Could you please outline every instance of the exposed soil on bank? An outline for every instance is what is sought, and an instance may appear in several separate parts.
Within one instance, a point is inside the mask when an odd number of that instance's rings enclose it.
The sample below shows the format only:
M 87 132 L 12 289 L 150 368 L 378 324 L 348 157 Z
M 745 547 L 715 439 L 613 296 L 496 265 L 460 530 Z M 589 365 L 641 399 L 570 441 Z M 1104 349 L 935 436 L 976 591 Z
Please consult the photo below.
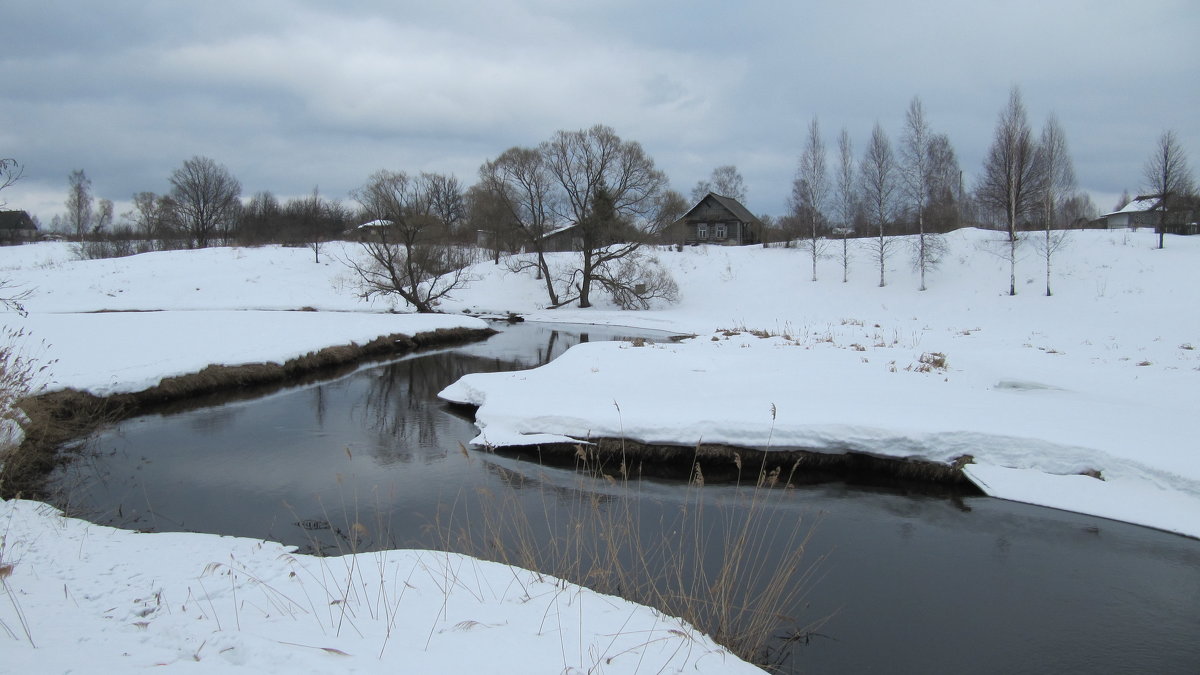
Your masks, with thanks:
M 383 336 L 367 343 L 328 347 L 282 363 L 259 363 L 231 366 L 211 365 L 196 373 L 163 379 L 157 386 L 138 392 L 103 397 L 73 389 L 65 389 L 23 399 L 18 405 L 26 413 L 25 439 L 5 460 L 0 476 L 0 498 L 45 499 L 45 479 L 56 467 L 73 457 L 71 442 L 87 436 L 101 426 L 137 415 L 188 407 L 217 402 L 257 397 L 279 388 L 337 376 L 369 361 L 389 359 L 422 349 L 444 347 L 484 339 L 496 333 L 493 329 L 455 328 L 425 332 L 414 335 L 394 334 Z
M 948 496 L 984 494 L 962 473 L 962 466 L 974 459 L 968 456 L 961 457 L 951 465 L 915 459 L 882 457 L 853 452 L 834 453 L 794 448 L 763 450 L 719 444 L 704 444 L 689 446 L 644 443 L 614 438 L 590 439 L 590 444 L 559 443 L 495 448 L 494 453 L 553 466 L 582 468 L 619 480 L 625 478 L 651 478 L 702 482 L 708 484 L 735 483 L 754 484 L 761 480 L 773 486 L 801 485 L 840 481 L 852 484 L 903 488 L 918 485 L 923 493 L 945 490 Z

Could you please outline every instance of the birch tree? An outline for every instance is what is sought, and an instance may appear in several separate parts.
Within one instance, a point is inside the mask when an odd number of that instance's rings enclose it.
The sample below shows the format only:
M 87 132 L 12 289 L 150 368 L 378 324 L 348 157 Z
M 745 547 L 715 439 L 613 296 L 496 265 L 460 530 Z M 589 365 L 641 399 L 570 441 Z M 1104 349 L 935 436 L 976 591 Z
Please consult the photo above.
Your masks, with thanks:
M 885 272 L 887 259 L 890 255 L 894 240 L 886 236 L 887 227 L 894 213 L 897 188 L 897 171 L 890 141 L 880 124 L 875 123 L 870 140 L 859 166 L 859 180 L 861 195 L 868 220 L 877 230 L 878 236 L 870 241 L 869 248 L 879 267 L 879 287 L 886 286 Z
M 1038 204 L 1038 168 L 1035 159 L 1036 151 L 1019 88 L 1013 87 L 1007 104 L 1000 114 L 993 141 L 984 160 L 983 172 L 976 189 L 977 197 L 981 203 L 1003 214 L 1007 229 L 1008 259 L 1010 263 L 1010 295 L 1016 295 L 1015 267 L 1019 242 L 1017 228 L 1021 219 L 1027 217 Z
M 850 255 L 848 245 L 848 233 L 852 228 L 857 206 L 856 176 L 852 145 L 849 134 L 844 127 L 838 136 L 838 153 L 839 161 L 837 169 L 837 185 L 836 189 L 838 210 L 842 228 L 842 249 L 843 283 L 848 282 L 848 272 L 850 260 Z
M 691 196 L 694 203 L 703 199 L 710 191 L 719 195 L 733 198 L 743 203 L 746 201 L 746 189 L 743 177 L 734 165 L 723 165 L 714 169 L 708 180 L 699 180 L 692 190 Z
M 933 188 L 934 173 L 933 168 L 932 146 L 933 136 L 925 116 L 923 105 L 918 97 L 913 97 L 907 112 L 901 142 L 900 174 L 902 189 L 912 209 L 918 229 L 914 250 L 914 263 L 919 272 L 919 290 L 926 290 L 926 274 L 939 262 L 941 246 L 939 234 L 926 232 L 927 209 Z
M 70 173 L 68 194 L 65 204 L 67 210 L 65 218 L 67 225 L 74 234 L 77 241 L 82 243 L 91 229 L 94 217 L 93 198 L 91 188 L 92 182 L 81 168 Z
M 812 281 L 817 281 L 817 262 L 824 250 L 824 241 L 819 238 L 819 228 L 830 189 L 830 184 L 826 162 L 826 150 L 821 137 L 818 119 L 814 117 L 809 126 L 805 144 L 794 183 L 792 197 L 794 215 L 805 227 L 808 236 L 802 245 L 811 253 Z
M 1051 114 L 1044 125 L 1038 146 L 1036 160 L 1040 181 L 1041 209 L 1044 227 L 1044 238 L 1038 239 L 1036 245 L 1045 262 L 1045 296 L 1052 296 L 1051 283 L 1052 261 L 1054 253 L 1066 244 L 1066 231 L 1062 229 L 1061 204 L 1075 192 L 1076 179 L 1065 135 L 1057 117 Z

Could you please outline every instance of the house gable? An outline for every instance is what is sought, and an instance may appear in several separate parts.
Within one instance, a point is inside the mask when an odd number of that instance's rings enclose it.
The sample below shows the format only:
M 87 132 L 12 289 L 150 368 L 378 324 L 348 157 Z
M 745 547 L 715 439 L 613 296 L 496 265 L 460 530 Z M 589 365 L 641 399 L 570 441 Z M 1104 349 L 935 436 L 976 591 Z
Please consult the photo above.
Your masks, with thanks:
M 36 239 L 38 235 L 37 227 L 27 212 L 22 210 L 0 211 L 0 243 L 10 243 L 22 241 L 30 241 Z
M 737 245 L 755 244 L 761 241 L 762 223 L 736 199 L 710 192 L 672 225 L 675 236 L 687 244 L 711 243 Z

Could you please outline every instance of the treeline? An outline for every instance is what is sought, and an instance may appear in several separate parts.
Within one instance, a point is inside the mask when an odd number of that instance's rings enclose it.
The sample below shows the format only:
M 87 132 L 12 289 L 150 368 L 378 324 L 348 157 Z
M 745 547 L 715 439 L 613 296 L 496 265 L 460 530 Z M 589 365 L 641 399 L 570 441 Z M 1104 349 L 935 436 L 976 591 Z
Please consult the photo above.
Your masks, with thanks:
M 636 142 L 622 140 L 608 127 L 598 126 L 577 132 L 560 131 L 539 146 L 509 148 L 481 166 L 475 183 L 469 186 L 446 174 L 391 172 L 402 179 L 404 196 L 392 199 L 394 209 L 381 213 L 376 193 L 383 174 L 375 174 L 345 202 L 323 196 L 316 187 L 308 195 L 282 200 L 264 190 L 244 198 L 241 184 L 225 167 L 206 157 L 192 157 L 170 174 L 167 194 L 143 192 L 133 196 L 133 209 L 116 219 L 111 200 L 93 198 L 90 181 L 82 170 L 71 173 L 65 214 L 55 218 L 54 229 L 68 232 L 88 255 L 116 255 L 153 248 L 203 247 L 215 244 L 276 244 L 312 246 L 318 257 L 320 242 L 374 234 L 361 226 L 374 220 L 422 222 L 420 239 L 486 247 L 498 262 L 502 253 L 524 250 L 535 256 L 527 265 L 544 280 L 555 276 L 542 258 L 547 249 L 597 250 L 622 240 L 670 242 L 666 228 L 710 190 L 746 203 L 747 187 L 736 165 L 721 165 L 692 189 L 691 202 L 670 187 L 668 180 Z M 914 264 L 923 274 L 938 263 L 940 234 L 967 225 L 1007 231 L 1013 259 L 1021 233 L 1084 227 L 1097 217 L 1097 208 L 1077 185 L 1064 129 L 1051 115 L 1038 135 L 1032 131 L 1017 87 L 998 117 L 992 145 L 972 184 L 968 185 L 949 136 L 934 129 L 919 98 L 913 98 L 894 138 L 877 122 L 863 148 L 854 148 L 848 129 L 841 129 L 829 150 L 818 120 L 811 120 L 799 158 L 786 214 L 760 216 L 763 242 L 800 246 L 810 252 L 814 278 L 817 258 L 829 254 L 830 238 L 869 238 L 883 278 L 894 235 L 915 235 Z M 1161 232 L 1180 205 L 1195 204 L 1195 189 L 1176 139 L 1167 131 L 1146 168 L 1144 193 L 1163 197 Z M 564 297 L 587 297 L 589 284 L 566 280 L 561 293 L 548 282 L 548 301 L 559 305 Z M 585 255 L 576 276 L 592 279 L 597 263 Z M 575 148 L 562 141 L 574 134 L 589 140 Z M 594 210 L 611 199 L 611 218 Z M 599 219 L 610 219 L 599 234 L 592 225 Z M 566 228 L 575 228 L 572 235 L 556 234 Z

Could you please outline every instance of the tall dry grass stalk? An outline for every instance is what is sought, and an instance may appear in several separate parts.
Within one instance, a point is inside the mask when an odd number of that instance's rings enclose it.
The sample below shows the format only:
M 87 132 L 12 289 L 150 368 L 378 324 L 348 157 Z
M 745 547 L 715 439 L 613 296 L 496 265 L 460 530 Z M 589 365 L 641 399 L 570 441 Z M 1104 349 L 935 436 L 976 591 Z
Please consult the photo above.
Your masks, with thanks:
M 795 516 L 794 509 L 781 508 L 791 476 L 776 470 L 749 475 L 746 485 L 704 487 L 701 467 L 695 462 L 682 500 L 662 500 L 658 489 L 651 494 L 641 480 L 606 475 L 593 452 L 581 444 L 575 454 L 582 473 L 574 487 L 551 486 L 494 465 L 515 488 L 498 494 L 487 488 L 478 489 L 480 506 L 473 516 L 454 508 L 440 515 L 434 526 L 443 548 L 536 571 L 643 604 L 688 621 L 743 659 L 771 668 L 785 661 L 789 644 L 817 630 L 822 622 L 793 615 L 813 583 L 823 556 L 809 556 L 807 547 L 815 525 Z M 663 507 L 657 516 L 645 514 L 647 501 Z M 535 510 L 520 495 L 536 489 Z
M 30 394 L 36 377 L 51 364 L 39 364 L 24 353 L 24 346 L 29 337 L 25 330 L 2 326 L 0 330 L 0 468 L 4 465 L 9 455 L 22 439 L 22 428 L 26 421 L 25 415 L 19 406 L 20 402 Z

